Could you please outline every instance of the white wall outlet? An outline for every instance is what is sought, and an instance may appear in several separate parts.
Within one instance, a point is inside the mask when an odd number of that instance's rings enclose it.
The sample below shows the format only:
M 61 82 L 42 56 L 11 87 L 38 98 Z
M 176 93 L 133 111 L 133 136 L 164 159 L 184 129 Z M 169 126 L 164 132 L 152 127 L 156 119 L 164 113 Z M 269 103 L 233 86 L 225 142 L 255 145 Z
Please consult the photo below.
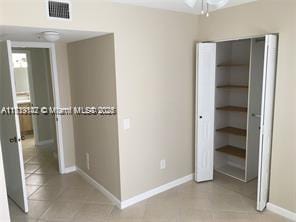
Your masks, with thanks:
M 124 130 L 126 130 L 130 128 L 130 120 L 131 119 L 127 118 L 123 120 L 123 126 Z
M 164 159 L 160 161 L 160 168 L 161 170 L 166 168 L 166 160 Z
M 90 164 L 89 157 L 89 153 L 86 153 L 85 156 L 86 162 L 86 166 L 87 170 L 90 170 Z

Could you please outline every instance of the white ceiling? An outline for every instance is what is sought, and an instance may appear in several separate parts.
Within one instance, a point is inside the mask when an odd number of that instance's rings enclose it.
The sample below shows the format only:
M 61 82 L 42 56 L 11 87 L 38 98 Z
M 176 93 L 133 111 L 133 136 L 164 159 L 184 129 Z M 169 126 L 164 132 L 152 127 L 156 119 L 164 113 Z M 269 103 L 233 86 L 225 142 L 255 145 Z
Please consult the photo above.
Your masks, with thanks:
M 200 4 L 197 3 L 195 8 L 193 9 L 187 6 L 184 2 L 184 0 L 112 0 L 112 2 L 120 3 L 137 5 L 142 6 L 153 8 L 165 9 L 166 10 L 176 11 L 189 13 L 196 14 L 200 14 L 201 10 L 201 0 L 199 0 Z M 256 1 L 257 0 L 230 0 L 229 3 L 223 8 L 230 7 L 231 7 Z
M 24 41 L 42 42 L 46 42 L 42 38 L 40 39 L 38 34 L 45 31 L 55 31 L 59 33 L 61 38 L 60 38 L 59 42 L 65 42 L 67 43 L 95 37 L 107 34 L 108 33 L 98 32 L 83 31 L 71 30 L 65 30 L 46 28 L 29 28 L 25 27 L 9 26 L 0 26 L 0 40 Z

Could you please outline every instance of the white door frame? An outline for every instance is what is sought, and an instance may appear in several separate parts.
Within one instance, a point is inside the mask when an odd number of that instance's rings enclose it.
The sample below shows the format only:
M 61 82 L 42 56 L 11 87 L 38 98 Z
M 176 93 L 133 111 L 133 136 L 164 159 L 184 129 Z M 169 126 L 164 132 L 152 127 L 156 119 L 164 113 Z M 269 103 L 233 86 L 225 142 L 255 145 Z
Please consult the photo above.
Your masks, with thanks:
M 56 108 L 61 108 L 60 95 L 60 91 L 58 77 L 57 65 L 56 56 L 55 45 L 54 43 L 40 42 L 26 42 L 12 41 L 11 43 L 11 47 L 16 48 L 42 48 L 49 49 L 49 55 L 51 71 L 52 86 L 53 94 L 54 104 Z M 57 115 L 56 118 L 56 122 L 57 146 L 58 154 L 59 170 L 60 174 L 65 174 L 66 172 L 64 158 L 64 151 L 63 136 L 62 127 L 61 116 Z

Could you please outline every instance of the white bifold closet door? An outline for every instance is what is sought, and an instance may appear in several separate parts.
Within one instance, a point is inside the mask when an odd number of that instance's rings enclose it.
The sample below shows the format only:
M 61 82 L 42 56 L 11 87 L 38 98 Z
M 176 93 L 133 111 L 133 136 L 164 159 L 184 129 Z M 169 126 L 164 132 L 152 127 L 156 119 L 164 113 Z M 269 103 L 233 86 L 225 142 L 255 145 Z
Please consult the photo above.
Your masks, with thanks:
M 197 69 L 196 88 L 197 98 L 196 105 L 196 141 L 195 145 L 196 161 L 195 180 L 198 182 L 213 180 L 214 156 L 214 136 L 215 128 L 214 130 L 215 108 L 215 83 L 216 61 L 216 43 L 201 43 L 197 45 L 198 65 Z
M 261 116 L 261 122 L 260 124 L 261 128 L 260 135 L 259 152 L 258 183 L 257 206 L 257 211 L 262 211 L 265 209 L 268 199 L 269 188 L 270 170 L 270 163 L 272 140 L 273 119 L 274 101 L 275 83 L 277 56 L 277 45 L 278 39 L 277 35 L 267 35 L 265 45 L 264 65 L 263 78 L 262 93 Z
M 8 196 L 22 209 L 26 212 L 28 212 L 28 204 L 26 190 L 24 168 L 21 139 L 21 135 L 19 123 L 19 118 L 17 114 L 13 115 L 0 115 L 0 139 L 2 147 L 3 160 L 4 166 L 6 183 Z M 0 108 L 2 111 L 2 107 L 17 107 L 15 89 L 15 85 L 12 58 L 11 45 L 10 41 L 0 42 Z

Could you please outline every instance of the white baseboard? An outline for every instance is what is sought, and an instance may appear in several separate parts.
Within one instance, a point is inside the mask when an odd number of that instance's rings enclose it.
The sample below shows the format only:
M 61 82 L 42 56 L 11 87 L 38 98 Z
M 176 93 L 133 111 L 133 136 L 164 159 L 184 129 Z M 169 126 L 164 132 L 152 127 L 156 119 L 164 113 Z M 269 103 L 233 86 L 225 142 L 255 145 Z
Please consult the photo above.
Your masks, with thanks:
M 135 196 L 129 199 L 122 201 L 121 204 L 120 208 L 123 209 L 124 209 L 135 204 L 151 197 L 168 190 L 178 186 L 182 184 L 193 180 L 193 174 L 191 174 L 186 176 L 175 180 L 163 185 L 145 192 L 141 194 Z
M 173 188 L 182 184 L 193 180 L 193 174 L 188 175 L 184 177 L 180 178 L 168 183 L 158 187 L 150 190 L 126 200 L 122 201 L 121 201 L 116 197 L 109 191 L 104 187 L 92 178 L 85 172 L 79 168 L 77 167 L 76 166 L 77 173 L 78 173 L 90 184 L 94 187 L 101 192 L 119 208 L 124 209 L 135 204 L 151 197 L 168 190 Z
M 283 208 L 271 203 L 267 203 L 267 210 L 268 210 L 274 213 L 282 216 L 290 220 L 295 221 L 296 221 L 296 213 Z
M 41 146 L 46 146 L 54 143 L 54 140 L 52 139 L 49 140 L 39 141 L 36 143 L 36 146 L 41 147 L 39 146 L 43 147 Z
M 94 187 L 101 192 L 119 208 L 121 208 L 121 204 L 120 200 L 116 197 L 109 191 L 107 189 L 92 178 L 85 172 L 79 168 L 77 166 L 76 168 L 78 173 L 90 184 Z
M 68 174 L 76 171 L 77 170 L 76 166 L 73 166 L 69 167 L 65 167 L 63 170 L 62 174 Z

